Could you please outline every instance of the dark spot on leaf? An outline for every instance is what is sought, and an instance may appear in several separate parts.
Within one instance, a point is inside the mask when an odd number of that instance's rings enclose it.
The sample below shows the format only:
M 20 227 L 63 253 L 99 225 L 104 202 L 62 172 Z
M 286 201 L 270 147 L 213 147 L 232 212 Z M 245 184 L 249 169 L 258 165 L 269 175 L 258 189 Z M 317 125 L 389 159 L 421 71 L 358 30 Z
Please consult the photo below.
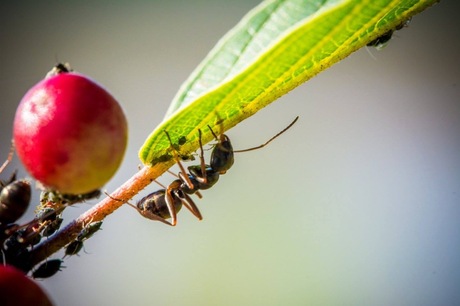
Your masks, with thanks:
M 185 144 L 187 140 L 188 139 L 184 136 L 182 136 L 178 139 L 178 143 L 180 146 Z

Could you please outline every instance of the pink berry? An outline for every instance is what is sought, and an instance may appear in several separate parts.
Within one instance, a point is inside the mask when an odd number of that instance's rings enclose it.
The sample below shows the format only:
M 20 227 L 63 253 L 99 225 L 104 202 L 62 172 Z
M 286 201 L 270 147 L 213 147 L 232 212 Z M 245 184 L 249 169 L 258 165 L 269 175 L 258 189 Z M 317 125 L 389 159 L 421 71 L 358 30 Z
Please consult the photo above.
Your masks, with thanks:
M 45 293 L 34 281 L 29 278 L 22 272 L 13 267 L 9 266 L 0 265 L 0 305 L 5 306 L 14 306 L 18 305 L 25 306 L 52 306 L 51 301 Z
M 76 73 L 64 71 L 59 72 L 44 79 L 30 89 L 23 98 L 17 110 L 14 122 L 13 136 L 17 154 L 29 173 L 46 187 L 54 189 L 62 193 L 81 194 L 90 192 L 101 187 L 114 175 L 122 160 L 127 144 L 127 123 L 123 112 L 117 101 L 102 87 L 86 76 Z

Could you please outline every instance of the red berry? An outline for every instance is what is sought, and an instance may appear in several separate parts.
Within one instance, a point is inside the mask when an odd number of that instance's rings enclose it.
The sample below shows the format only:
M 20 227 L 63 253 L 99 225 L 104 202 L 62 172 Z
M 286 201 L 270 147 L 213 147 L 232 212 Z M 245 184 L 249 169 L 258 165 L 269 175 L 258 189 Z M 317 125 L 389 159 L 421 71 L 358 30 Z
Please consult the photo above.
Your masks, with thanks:
M 22 272 L 13 267 L 0 265 L 0 305 L 5 306 L 14 306 L 18 305 L 25 306 L 53 306 L 50 300 L 43 290 L 32 280 Z
M 71 72 L 62 72 L 46 78 L 31 88 L 23 98 L 17 110 L 14 122 L 13 138 L 18 156 L 30 174 L 45 186 L 56 190 L 62 193 L 79 194 L 90 192 L 101 187 L 114 175 L 122 160 L 127 142 L 127 123 L 123 112 L 117 101 L 102 87 L 86 76 Z

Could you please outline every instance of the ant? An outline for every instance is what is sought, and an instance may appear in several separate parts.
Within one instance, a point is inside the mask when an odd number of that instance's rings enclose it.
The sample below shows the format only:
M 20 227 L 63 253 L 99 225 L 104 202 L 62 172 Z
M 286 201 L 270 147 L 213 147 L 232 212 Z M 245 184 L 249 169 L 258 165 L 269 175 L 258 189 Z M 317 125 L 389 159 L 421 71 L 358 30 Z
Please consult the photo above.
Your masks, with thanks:
M 167 136 L 174 153 L 174 157 L 180 169 L 177 179 L 166 187 L 157 182 L 163 189 L 158 190 L 146 196 L 137 202 L 137 207 L 132 204 L 126 203 L 136 209 L 142 216 L 155 221 L 159 221 L 171 226 L 175 226 L 177 222 L 177 214 L 183 205 L 194 215 L 200 220 L 202 220 L 202 216 L 198 208 L 189 195 L 194 194 L 199 195 L 198 191 L 208 189 L 216 184 L 221 174 L 225 174 L 234 164 L 234 153 L 246 152 L 263 148 L 294 125 L 299 117 L 297 116 L 288 126 L 264 143 L 258 146 L 242 150 L 233 150 L 231 142 L 228 136 L 222 133 L 218 137 L 208 124 L 208 127 L 217 141 L 212 150 L 209 164 L 206 164 L 204 159 L 202 139 L 202 133 L 199 129 L 200 164 L 189 166 L 187 172 L 182 164 L 174 147 L 168 132 L 164 131 Z
M 0 180 L 0 228 L 19 219 L 26 211 L 29 205 L 31 197 L 31 190 L 30 183 L 25 180 L 16 180 L 16 171 L 14 171 L 10 178 L 6 181 Z M 14 153 L 14 144 L 13 141 L 7 158 L 0 167 L 0 172 L 1 174 L 12 160 Z

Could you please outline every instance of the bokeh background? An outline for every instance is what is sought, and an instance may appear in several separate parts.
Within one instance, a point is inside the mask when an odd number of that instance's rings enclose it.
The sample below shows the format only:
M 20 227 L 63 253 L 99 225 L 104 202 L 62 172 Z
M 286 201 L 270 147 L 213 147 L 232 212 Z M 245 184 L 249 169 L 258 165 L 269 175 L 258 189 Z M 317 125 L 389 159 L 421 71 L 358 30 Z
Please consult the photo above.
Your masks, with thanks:
M 200 223 L 188 212 L 180 212 L 178 227 L 172 228 L 142 218 L 133 208 L 123 207 L 105 220 L 102 230 L 85 244 L 85 252 L 65 260 L 65 269 L 54 277 L 39 282 L 50 294 L 57 305 L 444 305 L 460 305 L 460 49 L 458 13 L 460 6 L 457 1 L 443 1 L 412 19 L 409 27 L 398 32 L 383 51 L 363 48 L 228 132 L 236 149 L 260 144 L 280 130 L 299 114 L 300 120 L 290 131 L 262 150 L 237 155 L 234 167 L 198 202 L 205 219 Z M 15 108 L 26 90 L 43 77 L 57 61 L 70 62 L 75 69 L 96 79 L 113 93 L 123 106 L 130 124 L 129 145 L 123 165 L 106 189 L 111 191 L 134 174 L 139 164 L 137 151 L 151 130 L 161 121 L 169 103 L 181 84 L 221 36 L 240 20 L 245 13 L 259 2 L 254 0 L 234 1 L 172 1 L 1 1 L 0 7 L 0 157 L 5 158 L 8 151 Z M 82 204 L 65 211 L 65 218 L 71 220 L 92 205 Z M 9 170 L 18 168 L 22 176 L 27 176 L 16 160 Z M 173 178 L 166 174 L 162 179 L 167 184 Z M 159 188 L 153 184 L 146 192 Z

